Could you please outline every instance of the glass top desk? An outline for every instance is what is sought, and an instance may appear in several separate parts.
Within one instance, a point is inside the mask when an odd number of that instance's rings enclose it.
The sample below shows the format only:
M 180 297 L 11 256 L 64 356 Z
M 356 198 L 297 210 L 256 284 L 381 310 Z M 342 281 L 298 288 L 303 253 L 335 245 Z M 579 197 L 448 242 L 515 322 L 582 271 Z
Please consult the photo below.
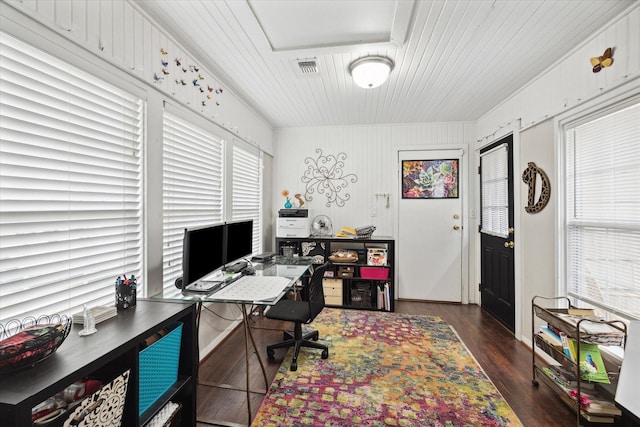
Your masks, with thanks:
M 197 303 L 206 302 L 211 302 L 241 304 L 273 305 L 283 297 L 286 292 L 293 288 L 312 265 L 312 257 L 292 257 L 276 256 L 271 260 L 265 263 L 257 263 L 251 264 L 255 270 L 255 276 L 246 276 L 246 278 L 277 277 L 289 279 L 289 283 L 283 282 L 281 291 L 266 298 L 262 298 L 263 294 L 259 293 L 260 289 L 254 289 L 254 294 L 251 289 L 247 289 L 245 293 L 228 292 L 235 287 L 244 280 L 239 276 L 237 281 L 233 281 L 210 293 L 202 292 L 191 292 L 175 288 L 169 290 L 165 289 L 163 293 L 150 297 L 154 299 L 170 300 L 182 302 L 192 301 Z M 215 275 L 206 277 L 205 280 L 222 280 L 230 276 L 223 276 L 221 272 Z M 257 286 L 261 285 L 258 278 Z
M 288 283 L 284 280 L 281 290 L 274 296 L 264 299 L 260 296 L 260 292 L 254 293 L 249 288 L 244 292 L 229 293 L 237 285 L 242 285 L 242 279 L 232 282 L 218 290 L 211 293 L 184 292 L 180 289 L 174 288 L 149 298 L 171 301 L 187 302 L 191 301 L 197 304 L 196 328 L 199 328 L 201 310 L 203 303 L 215 303 L 236 304 L 241 307 L 245 337 L 245 364 L 246 380 L 245 389 L 246 393 L 248 416 L 248 425 L 250 425 L 252 417 L 249 381 L 249 343 L 250 341 L 258 359 L 263 375 L 265 383 L 265 391 L 260 393 L 265 394 L 269 386 L 264 366 L 251 332 L 247 305 L 275 305 L 287 292 L 295 287 L 312 265 L 313 257 L 293 257 L 275 256 L 272 260 L 264 263 L 257 263 L 251 264 L 255 270 L 255 276 L 246 276 L 247 278 L 256 277 L 280 277 L 289 279 Z M 221 384 L 197 381 L 199 385 L 234 389 L 233 387 Z M 198 422 L 214 425 L 235 425 L 216 420 L 198 420 Z M 222 278 L 221 275 L 213 278 L 215 280 Z

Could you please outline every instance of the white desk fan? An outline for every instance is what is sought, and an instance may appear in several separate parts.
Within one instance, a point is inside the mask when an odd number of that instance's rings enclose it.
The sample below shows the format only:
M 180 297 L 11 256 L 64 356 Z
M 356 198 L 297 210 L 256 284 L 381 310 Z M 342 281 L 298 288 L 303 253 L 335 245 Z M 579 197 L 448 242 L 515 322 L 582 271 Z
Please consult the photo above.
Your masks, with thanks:
M 329 217 L 325 215 L 317 215 L 313 220 L 311 224 L 311 235 L 317 237 L 330 237 L 332 234 L 332 223 Z

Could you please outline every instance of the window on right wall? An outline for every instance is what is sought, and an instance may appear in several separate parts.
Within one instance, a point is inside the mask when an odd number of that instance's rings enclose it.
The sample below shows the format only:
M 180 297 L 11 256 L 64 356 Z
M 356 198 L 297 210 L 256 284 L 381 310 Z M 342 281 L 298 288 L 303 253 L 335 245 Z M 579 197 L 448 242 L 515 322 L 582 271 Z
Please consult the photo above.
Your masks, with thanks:
M 635 100 L 564 125 L 564 167 L 566 172 L 564 218 L 564 279 L 567 295 L 575 299 L 577 303 L 603 309 L 617 317 L 640 319 L 640 100 Z

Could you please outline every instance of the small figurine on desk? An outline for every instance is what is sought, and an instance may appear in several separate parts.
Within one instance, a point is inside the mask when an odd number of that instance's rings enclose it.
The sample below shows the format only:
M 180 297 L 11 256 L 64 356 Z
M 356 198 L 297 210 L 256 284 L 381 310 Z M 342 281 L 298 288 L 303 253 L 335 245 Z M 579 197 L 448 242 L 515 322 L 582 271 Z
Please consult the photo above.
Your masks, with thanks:
M 95 319 L 91 311 L 87 308 L 86 303 L 83 307 L 83 320 L 84 328 L 79 333 L 80 336 L 85 336 L 90 335 L 98 331 L 95 327 Z

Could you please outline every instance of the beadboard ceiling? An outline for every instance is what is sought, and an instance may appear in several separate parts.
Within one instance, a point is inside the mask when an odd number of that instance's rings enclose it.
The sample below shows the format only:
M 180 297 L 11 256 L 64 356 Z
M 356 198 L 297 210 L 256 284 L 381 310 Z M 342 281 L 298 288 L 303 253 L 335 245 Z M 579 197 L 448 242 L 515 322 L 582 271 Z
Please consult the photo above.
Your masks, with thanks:
M 274 127 L 287 127 L 463 121 L 474 121 L 585 41 L 637 0 L 367 0 L 136 0 L 137 4 L 249 105 Z M 376 89 L 360 89 L 351 80 L 347 66 L 353 61 L 366 55 L 382 55 L 394 60 L 395 66 L 388 81 Z M 317 62 L 317 73 L 303 73 L 298 63 L 302 60 Z M 589 58 L 585 58 L 585 70 L 590 71 Z

